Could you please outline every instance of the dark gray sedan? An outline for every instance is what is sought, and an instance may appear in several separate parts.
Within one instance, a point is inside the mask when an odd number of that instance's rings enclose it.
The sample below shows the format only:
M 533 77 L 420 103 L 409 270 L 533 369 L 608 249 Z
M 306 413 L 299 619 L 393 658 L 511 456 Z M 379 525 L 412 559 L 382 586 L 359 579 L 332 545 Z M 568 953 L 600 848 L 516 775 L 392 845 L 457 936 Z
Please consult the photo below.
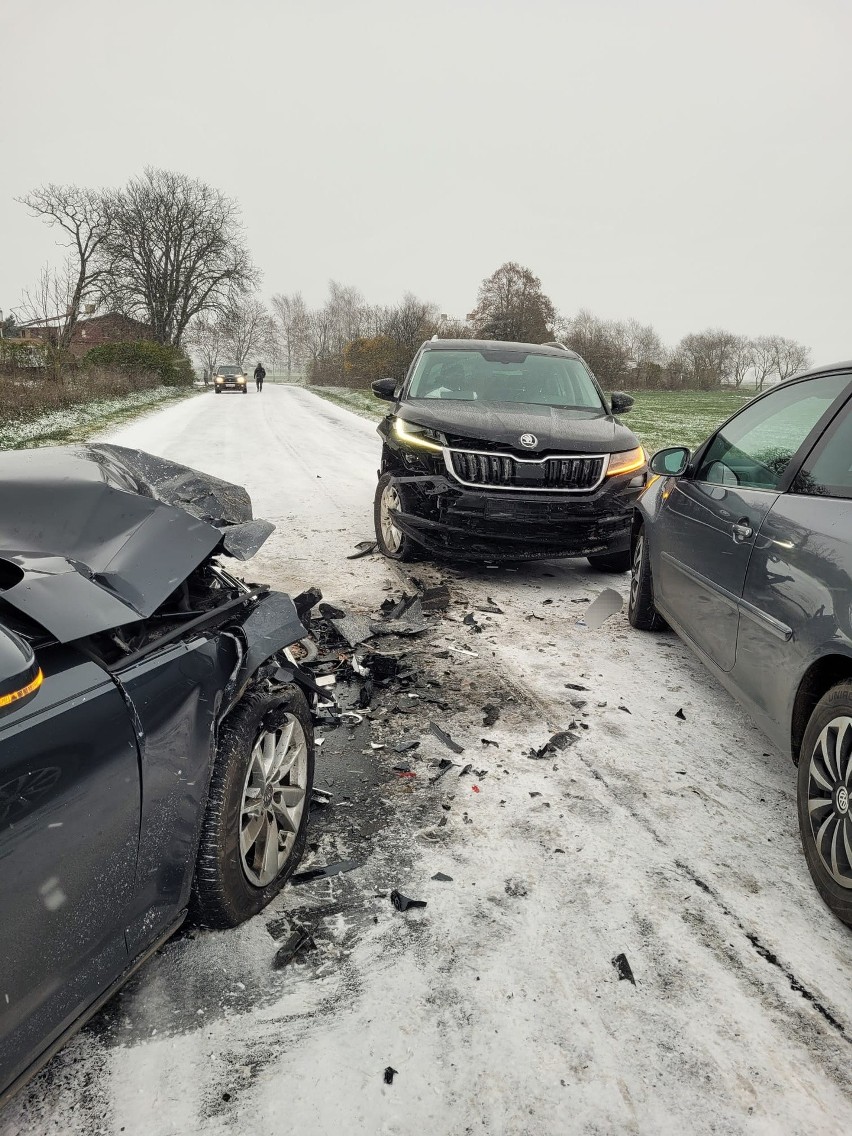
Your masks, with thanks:
M 653 631 L 668 624 L 686 641 L 782 751 L 789 750 L 798 768 L 798 812 L 805 857 L 818 890 L 837 917 L 852 925 L 852 481 L 852 362 L 806 373 L 750 401 L 693 454 L 681 447 L 660 451 L 651 461 L 655 477 L 639 500 L 634 514 L 629 618 L 634 627 Z

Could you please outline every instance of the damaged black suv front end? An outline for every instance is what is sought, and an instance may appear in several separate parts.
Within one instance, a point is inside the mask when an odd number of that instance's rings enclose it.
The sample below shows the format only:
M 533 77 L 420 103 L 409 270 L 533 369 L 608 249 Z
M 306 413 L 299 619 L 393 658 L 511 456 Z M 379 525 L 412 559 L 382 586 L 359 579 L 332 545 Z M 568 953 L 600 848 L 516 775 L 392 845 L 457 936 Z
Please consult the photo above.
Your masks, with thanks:
M 646 455 L 633 434 L 616 418 L 633 404 L 628 396 L 615 393 L 609 403 L 583 361 L 564 347 L 495 342 L 433 340 L 423 345 L 402 385 L 383 380 L 373 384 L 374 393 L 395 403 L 378 428 L 384 444 L 375 507 L 376 535 L 382 552 L 395 559 L 411 559 L 424 552 L 474 561 L 586 557 L 597 567 L 620 571 L 629 568 L 630 512 L 647 479 Z

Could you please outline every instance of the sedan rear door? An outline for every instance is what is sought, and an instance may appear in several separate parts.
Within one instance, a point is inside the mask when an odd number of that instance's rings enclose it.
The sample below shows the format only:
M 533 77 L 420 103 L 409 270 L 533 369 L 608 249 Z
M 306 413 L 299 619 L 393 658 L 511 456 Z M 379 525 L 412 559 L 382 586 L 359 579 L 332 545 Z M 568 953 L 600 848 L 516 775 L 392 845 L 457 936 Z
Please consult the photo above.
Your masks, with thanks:
M 801 380 L 773 391 L 751 403 L 725 424 L 697 456 L 695 472 L 674 482 L 667 499 L 660 540 L 656 542 L 654 570 L 659 609 L 722 671 L 730 671 L 735 663 L 742 594 L 755 539 L 796 464 L 794 458 L 811 447 L 848 383 L 847 376 L 834 374 Z

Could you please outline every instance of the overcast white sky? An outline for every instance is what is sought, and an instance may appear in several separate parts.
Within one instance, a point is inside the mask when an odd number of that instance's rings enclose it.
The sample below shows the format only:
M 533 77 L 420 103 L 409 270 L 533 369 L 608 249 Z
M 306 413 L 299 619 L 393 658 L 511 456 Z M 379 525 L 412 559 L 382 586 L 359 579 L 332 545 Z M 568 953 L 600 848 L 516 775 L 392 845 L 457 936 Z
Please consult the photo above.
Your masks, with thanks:
M 221 188 L 242 202 L 248 242 L 264 275 L 263 294 L 301 289 L 310 304 L 321 302 L 329 278 L 358 285 L 372 302 L 393 302 L 408 288 L 458 317 L 471 310 L 480 279 L 509 258 L 532 267 L 561 312 L 587 307 L 603 316 L 651 321 L 668 341 L 715 324 L 749 334 L 779 332 L 810 344 L 817 362 L 852 357 L 852 86 L 849 75 L 851 0 L 219 0 L 27 0 L 0 2 L 0 100 L 4 122 L 0 183 L 0 307 L 8 312 L 48 258 L 59 259 L 54 236 L 12 199 L 44 180 L 116 186 L 148 163 L 187 172 Z

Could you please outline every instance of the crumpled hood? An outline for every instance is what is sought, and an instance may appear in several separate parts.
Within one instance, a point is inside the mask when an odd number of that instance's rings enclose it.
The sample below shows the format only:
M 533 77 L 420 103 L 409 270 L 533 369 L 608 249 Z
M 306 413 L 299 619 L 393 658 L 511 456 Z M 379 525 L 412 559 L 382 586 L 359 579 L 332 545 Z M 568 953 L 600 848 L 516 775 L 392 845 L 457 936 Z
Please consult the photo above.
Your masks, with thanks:
M 569 453 L 611 453 L 633 449 L 639 444 L 634 434 L 614 417 L 601 411 L 557 408 L 545 405 L 433 399 L 412 399 L 401 404 L 397 413 L 402 419 L 440 432 L 449 436 L 456 435 L 471 441 L 479 440 L 499 444 L 520 453 L 564 452 Z M 534 434 L 538 444 L 530 448 L 520 446 L 519 437 L 526 433 Z
M 0 597 L 64 643 L 149 617 L 197 566 L 215 552 L 247 559 L 255 553 L 275 527 L 268 522 L 252 519 L 251 502 L 246 489 L 140 451 L 107 444 L 0 452 Z

